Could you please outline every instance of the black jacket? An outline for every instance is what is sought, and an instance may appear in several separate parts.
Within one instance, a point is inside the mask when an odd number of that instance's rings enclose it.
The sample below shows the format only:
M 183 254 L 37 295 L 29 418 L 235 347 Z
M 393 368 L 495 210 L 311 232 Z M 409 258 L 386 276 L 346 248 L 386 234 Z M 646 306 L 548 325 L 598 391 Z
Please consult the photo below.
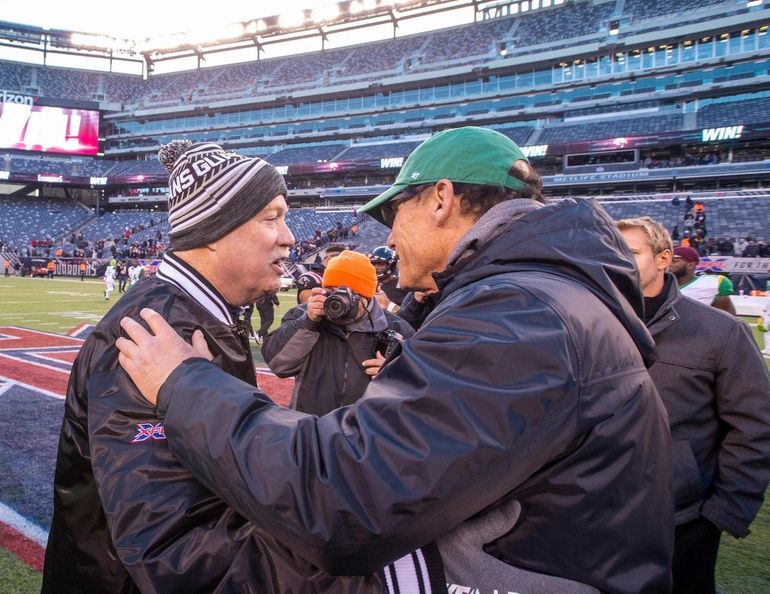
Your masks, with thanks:
M 126 315 L 138 320 L 141 307 L 155 308 L 188 341 L 196 327 L 203 331 L 218 367 L 256 389 L 254 367 L 245 331 L 216 317 L 175 284 L 148 276 L 118 301 L 85 342 L 75 362 L 68 389 L 56 467 L 53 519 L 46 554 L 42 592 L 92 594 L 197 592 L 278 594 L 316 592 L 340 593 L 380 593 L 384 590 L 382 573 L 366 577 L 335 578 L 318 569 L 251 524 L 192 476 L 168 449 L 162 422 L 118 365 L 115 341 L 119 335 L 119 320 Z M 177 268 L 185 264 L 167 254 L 158 276 L 169 259 Z M 205 291 L 216 291 L 201 279 L 196 280 Z M 219 318 L 231 316 L 220 310 Z
M 159 392 L 158 414 L 165 419 L 171 449 L 204 482 L 246 516 L 301 555 L 329 571 L 365 573 L 432 540 L 480 512 L 516 498 L 524 509 L 515 529 L 485 548 L 511 565 L 579 581 L 612 593 L 669 592 L 674 527 L 670 438 L 665 410 L 642 360 L 654 349 L 641 317 L 643 303 L 633 260 L 610 217 L 594 202 L 565 201 L 538 209 L 511 223 L 501 235 L 438 277 L 439 298 L 418 332 L 394 353 L 357 403 L 319 418 L 280 408 L 202 359 L 191 359 L 174 370 Z
M 314 322 L 308 318 L 305 303 L 288 311 L 283 318 L 280 326 L 266 337 L 262 347 L 262 354 L 271 371 L 280 377 L 296 377 L 292 402 L 292 407 L 302 412 L 319 415 L 325 414 L 341 406 L 354 403 L 364 392 L 371 380 L 364 370 L 362 362 L 375 356 L 378 334 L 388 329 L 396 331 L 405 339 L 415 333 L 411 326 L 400 318 L 382 310 L 376 302 L 371 301 L 371 318 L 344 327 L 327 321 Z
M 648 324 L 657 346 L 657 361 L 649 370 L 668 412 L 674 448 L 674 481 L 676 496 L 676 524 L 682 524 L 703 516 L 720 528 L 739 538 L 749 534 L 749 526 L 761 506 L 770 475 L 770 376 L 750 330 L 742 321 L 727 313 L 681 295 L 673 274 L 666 277 L 665 300 Z

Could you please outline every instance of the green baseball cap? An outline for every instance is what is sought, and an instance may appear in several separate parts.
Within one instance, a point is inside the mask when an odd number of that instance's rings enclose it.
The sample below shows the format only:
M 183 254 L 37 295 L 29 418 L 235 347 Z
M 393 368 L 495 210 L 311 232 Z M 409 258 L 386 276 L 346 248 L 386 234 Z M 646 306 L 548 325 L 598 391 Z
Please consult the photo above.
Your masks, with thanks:
M 526 188 L 526 183 L 510 174 L 512 165 L 519 160 L 528 160 L 521 149 L 508 137 L 494 130 L 472 126 L 442 131 L 423 142 L 410 155 L 402 167 L 393 185 L 357 210 L 366 213 L 386 225 L 379 207 L 403 192 L 410 186 L 416 186 L 436 182 L 442 179 L 447 179 L 453 182 L 482 185 L 494 185 L 519 190 Z

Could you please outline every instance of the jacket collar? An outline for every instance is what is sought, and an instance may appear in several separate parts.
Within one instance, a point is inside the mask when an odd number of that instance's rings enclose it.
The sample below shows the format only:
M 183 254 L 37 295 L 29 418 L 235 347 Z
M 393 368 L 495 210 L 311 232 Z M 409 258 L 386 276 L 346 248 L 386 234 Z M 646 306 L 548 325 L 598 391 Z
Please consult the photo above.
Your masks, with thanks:
M 680 316 L 676 308 L 680 301 L 684 298 L 679 289 L 676 277 L 671 272 L 666 272 L 665 277 L 664 291 L 666 292 L 666 297 L 653 318 L 649 321 L 648 326 L 651 330 L 654 327 L 657 330 L 678 320 Z
M 183 291 L 208 311 L 216 318 L 223 323 L 232 326 L 244 308 L 235 308 L 227 303 L 215 287 L 188 264 L 178 257 L 172 251 L 167 251 L 158 267 L 156 277 L 177 287 Z

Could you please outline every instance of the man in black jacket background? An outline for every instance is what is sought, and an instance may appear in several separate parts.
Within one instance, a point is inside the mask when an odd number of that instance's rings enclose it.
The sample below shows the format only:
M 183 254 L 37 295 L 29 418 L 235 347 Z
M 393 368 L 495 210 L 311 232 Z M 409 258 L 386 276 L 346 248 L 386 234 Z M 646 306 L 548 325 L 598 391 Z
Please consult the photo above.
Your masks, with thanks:
M 673 585 L 675 594 L 713 594 L 715 587 L 714 572 L 721 532 L 726 532 L 736 538 L 748 536 L 750 524 L 761 506 L 770 476 L 770 377 L 749 327 L 729 314 L 682 295 L 673 274 L 667 273 L 673 254 L 672 241 L 664 227 L 648 217 L 619 220 L 618 225 L 638 263 L 645 302 L 645 321 L 656 342 L 657 358 L 649 371 L 667 408 L 673 442 L 676 532 L 673 562 Z

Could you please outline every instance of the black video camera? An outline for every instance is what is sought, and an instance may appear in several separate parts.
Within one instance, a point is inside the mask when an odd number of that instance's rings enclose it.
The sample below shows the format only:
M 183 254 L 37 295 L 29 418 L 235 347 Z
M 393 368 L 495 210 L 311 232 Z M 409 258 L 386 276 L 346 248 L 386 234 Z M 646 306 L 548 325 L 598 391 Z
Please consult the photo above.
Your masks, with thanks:
M 330 322 L 341 325 L 345 325 L 355 320 L 358 314 L 360 297 L 348 287 L 339 287 L 328 295 L 323 305 L 324 314 Z
M 403 341 L 403 336 L 399 333 L 397 331 L 388 329 L 378 332 L 375 337 L 375 346 L 373 355 L 376 355 L 377 352 L 381 353 L 386 359 L 399 343 Z

